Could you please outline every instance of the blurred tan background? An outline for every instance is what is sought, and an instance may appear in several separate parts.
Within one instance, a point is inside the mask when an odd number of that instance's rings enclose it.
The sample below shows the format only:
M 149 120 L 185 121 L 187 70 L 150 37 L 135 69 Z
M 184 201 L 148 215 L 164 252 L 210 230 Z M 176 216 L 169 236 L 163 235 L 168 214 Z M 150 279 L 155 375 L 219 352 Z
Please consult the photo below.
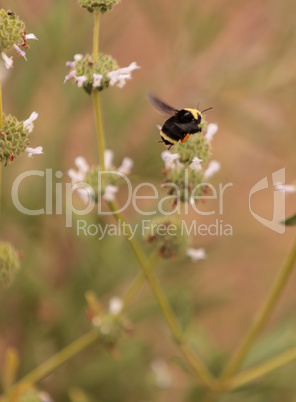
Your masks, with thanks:
M 295 1 L 255 0 L 248 1 L 212 0 L 206 2 L 189 0 L 125 0 L 102 18 L 100 34 L 100 50 L 113 56 L 122 67 L 135 60 L 141 67 L 123 90 L 112 88 L 102 94 L 103 115 L 108 147 L 115 151 L 115 161 L 118 166 L 125 155 L 135 160 L 134 172 L 136 184 L 144 180 L 160 185 L 163 163 L 160 157 L 164 145 L 157 143 L 158 135 L 155 125 L 163 122 L 144 97 L 149 91 L 176 107 L 214 107 L 207 114 L 207 121 L 219 123 L 219 130 L 213 142 L 213 158 L 221 162 L 222 167 L 214 182 L 233 183 L 233 187 L 225 192 L 225 214 L 201 218 L 200 223 L 210 224 L 218 218 L 233 226 L 234 237 L 200 237 L 194 239 L 194 246 L 207 248 L 207 261 L 193 264 L 185 260 L 167 263 L 159 267 L 159 277 L 181 316 L 188 307 L 190 319 L 190 333 L 203 332 L 222 354 L 233 350 L 250 323 L 252 316 L 262 301 L 292 243 L 295 229 L 289 227 L 284 235 L 280 235 L 263 226 L 251 216 L 248 206 L 249 191 L 256 182 L 267 176 L 271 187 L 253 197 L 253 209 L 270 220 L 272 213 L 271 173 L 285 167 L 288 184 L 296 179 L 296 85 L 296 48 Z M 78 238 L 73 230 L 65 228 L 65 219 L 61 216 L 28 217 L 19 213 L 11 203 L 10 189 L 14 180 L 24 170 L 50 168 L 67 172 L 76 156 L 83 154 L 92 165 L 98 160 L 91 98 L 70 83 L 62 84 L 67 71 L 65 61 L 72 60 L 75 53 L 92 52 L 92 16 L 77 6 L 76 1 L 64 0 L 25 1 L 11 0 L 1 2 L 1 7 L 13 9 L 26 23 L 27 31 L 35 33 L 40 41 L 32 43 L 27 53 L 28 62 L 14 57 L 15 66 L 3 83 L 4 111 L 25 120 L 34 109 L 40 114 L 31 137 L 31 146 L 43 145 L 44 156 L 32 159 L 18 158 L 13 165 L 3 169 L 3 222 L 1 226 L 1 239 L 11 241 L 23 254 L 23 266 L 15 285 L 0 296 L 3 308 L 0 314 L 0 359 L 7 345 L 16 345 L 22 356 L 21 374 L 25 373 L 88 329 L 89 325 L 84 316 L 84 292 L 92 287 L 105 302 L 113 294 L 122 295 L 139 268 L 123 239 L 107 239 L 100 243 L 93 239 Z M 139 363 L 144 373 L 153 356 L 171 357 L 175 352 L 173 345 L 167 342 L 167 332 L 148 289 L 144 288 L 131 312 L 137 322 L 134 339 L 123 341 L 130 372 L 134 373 Z M 91 350 L 76 358 L 71 366 L 66 365 L 42 384 L 61 401 L 67 400 L 66 389 L 80 381 L 95 394 L 90 377 L 96 382 L 97 378 L 92 371 L 94 354 Z M 294 273 L 269 326 L 269 331 L 294 317 L 296 298 Z M 44 201 L 44 182 L 36 189 L 36 179 L 21 187 L 24 205 L 39 209 Z M 152 399 L 179 401 L 187 383 L 186 377 L 172 364 L 176 388 Z M 144 400 L 144 385 L 140 382 L 124 392 L 124 401 Z M 107 378 L 102 376 L 102 400 L 119 400 L 112 396 Z M 120 369 L 104 353 L 104 359 L 125 385 Z M 287 216 L 295 212 L 295 195 L 287 196 Z M 83 374 L 77 375 L 81 360 L 86 368 Z M 207 209 L 217 208 L 217 203 L 208 201 Z M 102 375 L 97 361 L 96 373 Z M 129 211 L 134 223 L 138 219 Z

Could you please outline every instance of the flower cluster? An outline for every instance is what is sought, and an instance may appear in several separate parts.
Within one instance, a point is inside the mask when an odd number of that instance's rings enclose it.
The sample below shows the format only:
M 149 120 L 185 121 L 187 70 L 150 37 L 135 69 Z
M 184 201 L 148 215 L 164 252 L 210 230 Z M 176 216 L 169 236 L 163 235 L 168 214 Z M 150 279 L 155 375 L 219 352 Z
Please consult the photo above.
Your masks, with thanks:
M 27 41 L 29 39 L 37 39 L 35 35 L 26 33 L 25 25 L 14 12 L 1 9 L 0 12 L 0 52 L 5 64 L 6 68 L 8 69 L 13 67 L 13 61 L 12 57 L 8 57 L 5 52 L 12 48 L 16 49 L 17 55 L 20 55 L 26 59 L 26 54 L 24 50 L 25 49 L 29 48 Z
M 214 135 L 218 128 L 216 124 L 208 124 L 205 136 L 200 133 L 192 135 L 184 144 L 178 143 L 174 146 L 175 154 L 167 150 L 161 154 L 165 164 L 165 169 L 163 172 L 166 177 L 164 187 L 168 189 L 170 195 L 176 195 L 175 202 L 194 202 L 195 197 L 200 197 L 206 193 L 208 187 L 206 183 L 214 174 L 220 170 L 220 163 L 214 160 L 207 163 L 211 153 L 211 148 L 210 144 Z
M 186 249 L 188 245 L 189 238 L 186 232 L 184 233 L 181 226 L 179 222 L 176 218 L 169 216 L 160 216 L 151 220 L 151 222 L 145 231 L 144 236 L 144 241 L 151 245 L 160 257 L 167 259 L 173 259 L 180 255 L 185 254 Z
M 29 143 L 29 135 L 32 131 L 34 127 L 34 121 L 38 118 L 38 113 L 33 112 L 27 120 L 23 121 L 18 121 L 17 118 L 11 115 L 2 114 L 2 125 L 0 128 L 0 162 L 4 161 L 6 166 L 8 161 L 11 163 L 14 161 L 15 157 L 19 155 L 24 152 L 27 152 L 29 158 L 36 154 L 43 154 L 42 147 L 32 148 L 28 147 Z
M 106 309 L 102 306 L 94 292 L 90 291 L 86 292 L 86 297 L 88 305 L 86 312 L 87 316 L 92 323 L 94 327 L 96 327 L 100 333 L 100 340 L 103 345 L 108 348 L 112 349 L 119 339 L 123 333 L 123 331 L 128 332 L 130 330 L 128 322 L 122 314 L 123 306 L 123 301 L 118 297 L 114 297 L 110 299 L 109 303 L 109 307 L 110 308 Z
M 71 80 L 76 83 L 78 87 L 83 88 L 87 93 L 91 94 L 93 90 L 101 91 L 105 88 L 116 85 L 121 89 L 126 83 L 126 81 L 131 79 L 131 73 L 139 68 L 136 62 L 131 63 L 128 67 L 122 68 L 118 68 L 118 64 L 111 56 L 100 53 L 96 62 L 94 62 L 92 55 L 86 55 L 76 54 L 73 61 L 66 62 L 66 66 L 70 68 L 70 73 L 66 75 L 65 82 Z
M 114 155 L 113 151 L 107 149 L 104 153 L 105 170 L 104 174 L 99 177 L 101 170 L 101 166 L 96 166 L 90 167 L 84 157 L 77 157 L 74 162 L 78 170 L 72 169 L 68 169 L 68 175 L 70 178 L 73 185 L 80 183 L 77 191 L 82 200 L 86 203 L 88 202 L 90 196 L 93 196 L 95 202 L 99 202 L 102 196 L 107 201 L 113 201 L 114 197 L 118 190 L 118 186 L 124 183 L 124 177 L 130 174 L 133 165 L 133 161 L 127 157 L 124 158 L 121 165 L 116 169 L 113 163 Z
M 118 4 L 120 0 L 79 0 L 78 2 L 81 7 L 85 8 L 90 12 L 99 12 L 103 14 L 107 11 L 111 11 L 112 7 L 117 4 Z

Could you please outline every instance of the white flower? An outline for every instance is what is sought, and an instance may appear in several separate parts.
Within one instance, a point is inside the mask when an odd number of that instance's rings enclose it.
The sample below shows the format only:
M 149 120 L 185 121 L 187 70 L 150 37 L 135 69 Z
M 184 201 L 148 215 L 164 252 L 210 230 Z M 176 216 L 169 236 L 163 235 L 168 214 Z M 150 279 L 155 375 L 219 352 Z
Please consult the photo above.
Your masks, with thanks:
M 13 59 L 12 57 L 8 57 L 4 52 L 1 52 L 2 59 L 4 60 L 5 66 L 8 69 L 13 68 Z
M 120 68 L 114 71 L 107 73 L 107 76 L 110 80 L 109 84 L 113 87 L 116 83 L 118 87 L 121 88 L 126 84 L 126 80 L 132 79 L 131 72 L 136 70 L 140 68 L 137 64 L 136 62 L 132 62 L 128 67 Z
M 66 67 L 73 68 L 75 67 L 76 62 L 74 61 L 68 61 L 65 63 Z M 65 79 L 66 81 L 66 78 Z
M 75 78 L 76 74 L 76 73 L 75 71 L 71 71 L 70 73 L 65 76 L 64 83 L 69 80 L 73 78 Z
M 132 62 L 128 67 L 121 68 L 117 70 L 116 71 L 120 74 L 129 74 L 134 71 L 140 68 L 140 66 L 138 66 L 136 62 Z
M 38 118 L 39 114 L 36 112 L 32 112 L 32 113 L 28 119 L 23 122 L 23 127 L 29 132 L 27 133 L 31 133 L 34 127 L 34 126 L 33 122 Z
M 24 150 L 28 153 L 28 157 L 31 158 L 34 156 L 32 155 L 38 155 L 43 154 L 43 147 L 41 146 L 39 146 L 35 148 L 28 147 Z
M 103 76 L 102 74 L 95 74 L 94 72 L 93 76 L 94 80 L 93 87 L 101 87 L 101 83 Z
M 78 87 L 80 88 L 83 87 L 84 82 L 88 81 L 87 80 L 87 77 L 83 75 L 81 76 L 76 77 L 78 76 L 76 76 L 74 77 Z
M 14 44 L 13 46 L 16 50 L 18 55 L 19 54 L 20 55 L 27 61 L 26 54 L 23 50 L 21 50 L 18 46 Z
M 218 125 L 215 123 L 212 123 L 208 124 L 206 132 L 205 137 L 208 142 L 211 142 L 214 136 L 218 130 Z
M 123 306 L 123 302 L 121 298 L 117 297 L 114 297 L 110 299 L 109 304 L 109 312 L 113 315 L 118 315 L 122 310 Z
M 168 169 L 175 167 L 175 161 L 181 156 L 177 153 L 172 154 L 170 151 L 166 150 L 161 153 L 161 157 L 165 163 L 165 167 Z
M 206 254 L 205 249 L 201 248 L 196 249 L 192 248 L 188 248 L 186 254 L 194 261 L 203 260 L 201 259 L 206 259 Z
M 33 40 L 38 40 L 38 38 L 32 33 L 28 34 L 26 34 L 25 37 L 28 41 L 28 39 Z
M 84 157 L 80 156 L 78 157 L 76 157 L 74 161 L 75 164 L 78 169 L 78 171 L 77 171 L 73 169 L 69 169 L 67 173 L 71 180 L 72 184 L 73 185 L 77 183 L 82 182 L 85 178 L 86 174 L 89 170 L 89 166 Z
M 76 62 L 82 60 L 84 56 L 82 55 L 84 54 L 75 54 L 74 57 L 74 61 Z
M 107 169 L 107 170 L 112 168 L 112 165 L 114 157 L 114 152 L 111 150 L 108 149 L 104 151 L 104 157 L 105 169 Z
M 121 88 L 126 84 L 126 80 L 131 79 L 131 75 L 129 74 L 119 74 L 116 72 L 118 71 L 108 72 L 107 77 L 111 79 L 110 80 L 109 84 L 113 87 L 116 83 L 118 87 Z
M 94 192 L 93 188 L 89 186 L 85 187 L 80 187 L 76 190 L 81 200 L 86 204 L 88 204 L 91 196 Z M 80 182 L 84 179 L 77 181 Z M 69 172 L 68 173 L 69 175 Z
M 289 184 L 277 183 L 275 186 L 276 189 L 280 191 L 282 191 L 288 193 L 296 193 L 296 185 Z
M 67 173 L 71 180 L 72 184 L 73 185 L 77 183 L 82 182 L 84 179 L 84 175 L 81 173 L 73 169 L 69 169 Z
M 172 382 L 171 374 L 170 374 L 167 363 L 162 359 L 156 359 L 151 362 L 151 368 L 155 376 L 156 383 L 158 387 L 164 389 L 164 388 L 168 388 L 171 386 Z
M 199 157 L 194 157 L 190 165 L 188 166 L 193 170 L 201 170 L 202 166 L 201 167 L 201 162 L 204 160 L 197 158 Z
M 103 196 L 104 199 L 109 202 L 114 201 L 115 197 L 114 196 L 118 191 L 118 187 L 112 185 L 108 185 L 105 190 L 105 192 Z
M 77 167 L 79 172 L 85 175 L 89 170 L 89 166 L 85 158 L 81 156 L 79 156 L 75 158 L 74 162 L 76 166 Z
M 132 159 L 128 157 L 125 157 L 122 162 L 121 166 L 118 168 L 118 172 L 120 172 L 126 175 L 129 175 L 133 166 L 134 163 Z
M 207 169 L 205 170 L 204 175 L 205 178 L 210 178 L 220 170 L 221 166 L 221 165 L 218 161 L 214 160 L 210 162 Z

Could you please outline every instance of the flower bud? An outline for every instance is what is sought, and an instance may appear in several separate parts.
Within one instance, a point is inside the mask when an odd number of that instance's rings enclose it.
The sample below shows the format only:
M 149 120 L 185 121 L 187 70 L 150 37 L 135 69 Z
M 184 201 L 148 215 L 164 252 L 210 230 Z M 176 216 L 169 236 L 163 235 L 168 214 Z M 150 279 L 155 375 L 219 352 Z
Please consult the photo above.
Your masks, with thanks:
M 5 161 L 5 165 L 7 165 L 8 160 L 11 164 L 17 155 L 24 153 L 29 143 L 29 137 L 28 139 L 29 129 L 25 128 L 23 122 L 17 120 L 17 118 L 11 115 L 2 114 L 2 125 L 0 128 L 0 162 Z
M 204 165 L 211 154 L 211 148 L 209 143 L 202 133 L 198 133 L 191 136 L 188 141 L 183 144 L 179 142 L 174 146 L 173 151 L 179 154 L 179 161 L 183 164 L 189 166 L 194 158 L 197 157 L 202 160 Z
M 25 25 L 23 21 L 21 21 L 17 15 L 11 11 L 6 11 L 2 8 L 0 11 L 0 52 L 3 52 L 11 48 L 15 45 L 22 44 L 25 33 Z
M 16 251 L 10 243 L 5 242 L 1 242 L 0 245 L 0 289 L 7 287 L 13 282 L 16 274 L 19 269 L 19 258 Z
M 80 0 L 78 1 L 79 5 L 83 8 L 85 8 L 90 12 L 99 12 L 103 14 L 107 11 L 111 11 L 112 7 L 117 4 L 118 4 L 120 0 Z
M 128 66 L 119 69 L 117 63 L 111 56 L 100 53 L 95 63 L 92 55 L 86 55 L 76 54 L 73 61 L 66 62 L 66 66 L 70 68 L 70 72 L 65 76 L 65 82 L 71 80 L 76 83 L 78 87 L 83 88 L 89 95 L 94 91 L 100 91 L 111 86 L 116 86 L 121 88 L 125 85 L 127 81 L 132 79 L 132 72 L 140 68 L 135 61 Z
M 112 150 L 105 150 L 104 154 L 105 170 L 103 173 L 100 166 L 92 166 L 91 168 L 83 157 L 78 157 L 74 160 L 78 170 L 70 169 L 68 171 L 68 175 L 71 179 L 73 185 L 77 183 L 83 183 L 83 186 L 77 190 L 83 200 L 87 203 L 89 194 L 93 196 L 95 202 L 99 202 L 102 197 L 107 201 L 112 201 L 115 195 L 118 191 L 118 187 L 126 182 L 125 178 L 131 171 L 133 165 L 133 161 L 127 157 L 124 158 L 121 165 L 118 169 L 114 166 L 113 161 L 114 154 Z M 90 192 L 88 195 L 86 191 Z
M 71 79 L 75 81 L 79 87 L 83 87 L 84 90 L 90 95 L 94 89 L 94 83 L 97 84 L 96 89 L 100 91 L 109 86 L 109 82 L 110 80 L 107 76 L 108 73 L 114 70 L 119 69 L 117 63 L 111 56 L 100 53 L 96 62 L 94 63 L 92 55 L 84 55 L 86 56 L 78 55 L 81 57 L 74 57 L 74 62 L 68 62 L 67 65 L 71 67 L 71 72 L 66 76 L 65 80 Z M 100 76 L 99 85 L 97 76 Z

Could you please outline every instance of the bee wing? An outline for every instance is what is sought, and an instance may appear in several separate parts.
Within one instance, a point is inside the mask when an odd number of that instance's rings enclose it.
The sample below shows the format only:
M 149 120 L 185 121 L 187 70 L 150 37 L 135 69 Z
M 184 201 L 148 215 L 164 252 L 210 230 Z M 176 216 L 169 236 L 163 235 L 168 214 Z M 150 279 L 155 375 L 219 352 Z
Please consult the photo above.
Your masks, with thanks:
M 175 114 L 178 110 L 170 106 L 164 102 L 160 100 L 154 96 L 150 94 L 147 94 L 147 98 L 154 107 L 160 114 L 165 115 L 169 115 L 171 116 Z

